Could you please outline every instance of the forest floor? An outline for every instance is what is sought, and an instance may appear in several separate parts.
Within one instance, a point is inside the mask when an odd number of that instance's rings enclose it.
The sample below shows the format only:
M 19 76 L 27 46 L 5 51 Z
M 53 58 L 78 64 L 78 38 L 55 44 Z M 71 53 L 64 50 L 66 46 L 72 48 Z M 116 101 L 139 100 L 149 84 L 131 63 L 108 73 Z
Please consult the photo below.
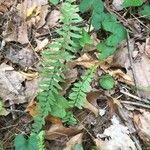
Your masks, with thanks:
M 138 11 L 141 7 L 129 7 L 124 9 L 120 8 L 119 1 L 104 0 L 106 12 L 114 13 L 117 17 L 118 21 L 124 25 L 128 32 L 127 38 L 118 45 L 115 53 L 102 62 L 97 59 L 97 55 L 96 44 L 106 38 L 107 34 L 102 32 L 97 31 L 92 28 L 89 31 L 89 35 L 94 39 L 94 43 L 85 45 L 80 53 L 78 52 L 74 61 L 70 62 L 70 68 L 66 74 L 66 82 L 62 85 L 63 89 L 61 92 L 62 95 L 67 95 L 67 93 L 74 83 L 79 80 L 85 69 L 89 68 L 93 65 L 100 63 L 93 80 L 91 84 L 91 90 L 87 95 L 87 103 L 84 109 L 75 109 L 74 114 L 78 120 L 78 124 L 74 126 L 65 126 L 60 119 L 50 116 L 46 120 L 46 124 L 44 128 L 46 135 L 45 144 L 47 150 L 71 150 L 72 145 L 77 144 L 82 144 L 84 150 L 94 150 L 98 149 L 109 150 L 117 150 L 120 145 L 121 150 L 150 150 L 150 20 L 139 15 Z M 30 134 L 34 114 L 35 116 L 36 99 L 36 95 L 38 88 L 38 83 L 40 79 L 39 70 L 41 57 L 41 53 L 53 39 L 57 37 L 55 30 L 60 27 L 59 18 L 61 13 L 59 4 L 56 6 L 52 5 L 45 0 L 0 0 L 0 99 L 0 150 L 10 150 L 14 149 L 14 139 L 16 135 L 21 133 L 27 136 Z M 105 73 L 109 73 L 115 80 L 114 87 L 110 90 L 105 90 L 99 86 L 99 77 Z M 89 13 L 80 14 L 83 19 L 83 23 L 86 29 L 90 28 Z M 143 3 L 149 4 L 148 0 Z M 75 150 L 83 150 L 81 148 Z

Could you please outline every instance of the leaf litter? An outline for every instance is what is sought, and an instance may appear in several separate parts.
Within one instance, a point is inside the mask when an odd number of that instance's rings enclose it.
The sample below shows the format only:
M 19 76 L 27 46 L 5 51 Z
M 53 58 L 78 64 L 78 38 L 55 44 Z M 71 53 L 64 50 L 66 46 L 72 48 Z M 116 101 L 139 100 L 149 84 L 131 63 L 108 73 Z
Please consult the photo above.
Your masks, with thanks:
M 83 50 L 77 54 L 76 59 L 68 63 L 69 69 L 66 73 L 66 78 L 64 83 L 62 83 L 62 90 L 60 94 L 67 96 L 74 83 L 79 80 L 86 68 L 97 65 L 99 66 L 96 73 L 94 80 L 91 84 L 91 91 L 87 94 L 85 108 L 84 110 L 73 110 L 78 120 L 78 125 L 71 127 L 65 126 L 59 118 L 49 116 L 45 119 L 47 123 L 44 129 L 46 133 L 46 141 L 47 149 L 60 147 L 64 147 L 64 150 L 71 150 L 74 145 L 82 144 L 83 148 L 88 150 L 94 147 L 104 150 L 114 150 L 118 149 L 125 150 L 131 149 L 136 150 L 140 150 L 144 147 L 149 147 L 150 137 L 149 129 L 150 121 L 149 109 L 144 109 L 144 104 L 149 106 L 149 103 L 144 103 L 150 100 L 150 83 L 149 79 L 150 73 L 150 50 L 149 25 L 145 19 L 128 14 L 128 0 L 124 6 L 122 1 L 113 0 L 112 4 L 105 2 L 108 9 L 111 7 L 114 13 L 119 14 L 118 20 L 122 22 L 126 21 L 129 26 L 130 36 L 129 43 L 125 41 L 119 44 L 118 49 L 114 56 L 102 61 L 97 59 L 96 45 L 101 42 L 105 35 L 96 31 L 91 28 L 89 29 L 91 36 L 86 35 L 82 40 Z M 1 45 L 0 54 L 0 59 L 1 63 L 0 68 L 0 96 L 1 100 L 0 107 L 0 122 L 4 122 L 0 126 L 0 143 L 5 141 L 8 137 L 8 142 L 12 149 L 13 135 L 17 133 L 22 132 L 29 134 L 31 122 L 33 117 L 37 115 L 36 97 L 38 90 L 38 82 L 41 80 L 38 76 L 39 66 L 40 68 L 39 60 L 42 58 L 40 54 L 53 39 L 56 38 L 55 31 L 62 24 L 59 24 L 60 14 L 59 6 L 55 7 L 49 4 L 47 0 L 27 0 L 14 2 L 10 0 L 2 0 L 0 3 L 0 33 L 1 31 L 0 44 L 5 43 Z M 98 81 L 102 75 L 109 73 L 116 81 L 112 89 L 107 91 L 98 86 Z M 12 135 L 9 134 L 5 135 L 10 127 L 12 126 Z M 12 112 L 16 112 L 18 119 L 14 120 Z M 17 125 L 17 129 L 13 127 L 14 123 L 8 123 L 9 119 Z M 54 142 L 60 140 L 60 145 L 54 146 Z M 86 19 L 85 20 L 86 29 L 90 27 Z M 125 89 L 127 92 L 121 93 L 121 89 Z M 132 105 L 132 102 L 139 105 Z M 23 130 L 22 123 L 25 125 Z M 5 118 L 1 118 L 4 114 Z M 127 7 L 126 10 L 122 8 Z M 144 12 L 140 11 L 139 14 Z M 132 5 L 138 5 L 134 3 Z M 123 103 L 127 101 L 129 103 Z M 141 100 L 139 104 L 139 99 Z M 22 117 L 22 112 L 24 116 Z

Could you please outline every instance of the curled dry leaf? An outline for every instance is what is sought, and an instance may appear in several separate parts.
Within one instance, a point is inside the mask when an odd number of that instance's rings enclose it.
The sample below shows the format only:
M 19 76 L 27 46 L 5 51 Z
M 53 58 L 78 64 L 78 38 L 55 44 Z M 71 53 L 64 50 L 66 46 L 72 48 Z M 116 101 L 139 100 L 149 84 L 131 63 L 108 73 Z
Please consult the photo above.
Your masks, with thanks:
M 51 140 L 56 140 L 54 139 L 65 137 L 63 138 L 67 137 L 67 138 L 71 136 L 75 136 L 75 135 L 80 133 L 82 131 L 83 127 L 84 126 L 72 127 L 68 128 L 63 126 L 62 124 L 62 126 L 58 125 L 52 125 L 54 126 L 50 127 L 50 129 L 45 131 L 46 133 L 46 139 Z
M 95 116 L 98 116 L 99 112 L 98 108 L 97 108 L 86 100 L 84 107 L 86 108 L 95 114 Z
M 139 136 L 143 141 L 144 142 L 148 144 L 149 142 L 150 144 L 150 112 L 143 110 L 143 112 L 138 114 L 136 113 L 134 113 L 134 118 L 133 118 L 135 126 L 136 126 Z
M 115 70 L 111 71 L 113 70 L 109 71 L 110 70 L 106 71 L 112 76 L 119 81 L 127 84 L 128 85 L 134 85 L 133 79 L 128 75 L 124 73 L 124 72 L 119 69 Z
M 97 60 L 93 58 L 87 53 L 84 54 L 76 60 L 74 62 L 70 62 L 70 64 L 69 65 L 74 67 L 74 66 L 78 65 L 83 66 L 86 68 L 90 68 L 92 66 L 100 64 L 100 61 Z
M 82 143 L 82 139 L 83 133 L 80 133 L 76 135 L 71 138 L 66 144 L 66 147 L 62 150 L 72 150 L 72 146 L 76 144 L 81 144 Z
M 130 137 L 129 138 L 129 133 L 128 128 L 120 124 L 116 124 L 112 125 L 104 131 L 103 136 L 110 137 L 110 139 L 107 139 L 104 141 L 100 139 L 96 139 L 94 140 L 98 148 L 102 150 L 129 150 L 133 149 L 131 150 L 136 150 L 135 144 L 134 143 Z
M 8 100 L 12 100 L 15 104 L 23 103 L 26 102 L 26 99 L 24 91 L 25 90 L 22 84 L 22 83 L 25 79 L 22 75 L 21 73 L 15 71 L 13 67 L 7 65 L 7 64 L 4 63 L 0 65 L 0 86 L 1 84 L 0 89 L 0 96 L 4 101 Z

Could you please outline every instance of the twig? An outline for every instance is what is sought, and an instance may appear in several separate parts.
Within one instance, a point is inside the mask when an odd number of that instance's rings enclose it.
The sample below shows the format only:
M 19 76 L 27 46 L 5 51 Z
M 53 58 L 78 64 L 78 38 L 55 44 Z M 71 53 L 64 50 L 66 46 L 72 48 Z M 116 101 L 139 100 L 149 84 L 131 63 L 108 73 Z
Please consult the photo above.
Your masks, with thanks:
M 124 104 L 128 104 L 136 106 L 145 108 L 150 109 L 150 105 L 143 104 L 135 102 L 127 101 L 119 101 Z
M 137 100 L 141 102 L 146 102 L 144 103 L 150 104 L 150 101 L 146 100 L 148 99 L 143 99 L 139 97 L 127 92 L 122 89 L 121 88 L 120 93 L 121 93 L 130 97 L 132 97 L 132 98 Z

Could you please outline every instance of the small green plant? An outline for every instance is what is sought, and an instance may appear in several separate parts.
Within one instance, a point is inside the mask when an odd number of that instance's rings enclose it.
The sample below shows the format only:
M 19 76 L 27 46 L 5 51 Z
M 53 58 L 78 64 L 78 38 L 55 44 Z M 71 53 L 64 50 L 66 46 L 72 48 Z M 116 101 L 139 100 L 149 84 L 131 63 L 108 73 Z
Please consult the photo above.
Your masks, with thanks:
M 38 150 L 38 143 L 37 145 L 38 141 L 37 136 L 34 134 L 33 134 L 27 139 L 25 138 L 23 134 L 18 134 L 20 135 L 17 135 L 14 142 L 15 150 Z
M 150 5 L 143 5 L 142 9 L 140 11 L 140 15 L 150 20 Z
M 116 51 L 116 48 L 119 43 L 126 38 L 126 31 L 124 27 L 118 22 L 116 17 L 115 16 L 115 15 L 109 13 L 105 13 L 104 9 L 104 5 L 102 1 L 103 0 L 90 0 L 92 1 L 86 0 L 82 0 L 81 4 L 80 5 L 80 10 L 81 12 L 85 12 L 89 10 L 90 9 L 92 9 L 92 12 L 91 23 L 96 30 L 101 29 L 108 32 L 110 35 L 102 42 L 97 45 L 97 50 L 99 51 L 99 55 L 98 56 L 100 60 L 104 60 L 105 59 L 111 55 Z
M 108 74 L 104 75 L 103 74 L 100 78 L 99 83 L 102 88 L 106 90 L 110 90 L 114 87 L 115 83 L 115 82 L 112 76 Z

